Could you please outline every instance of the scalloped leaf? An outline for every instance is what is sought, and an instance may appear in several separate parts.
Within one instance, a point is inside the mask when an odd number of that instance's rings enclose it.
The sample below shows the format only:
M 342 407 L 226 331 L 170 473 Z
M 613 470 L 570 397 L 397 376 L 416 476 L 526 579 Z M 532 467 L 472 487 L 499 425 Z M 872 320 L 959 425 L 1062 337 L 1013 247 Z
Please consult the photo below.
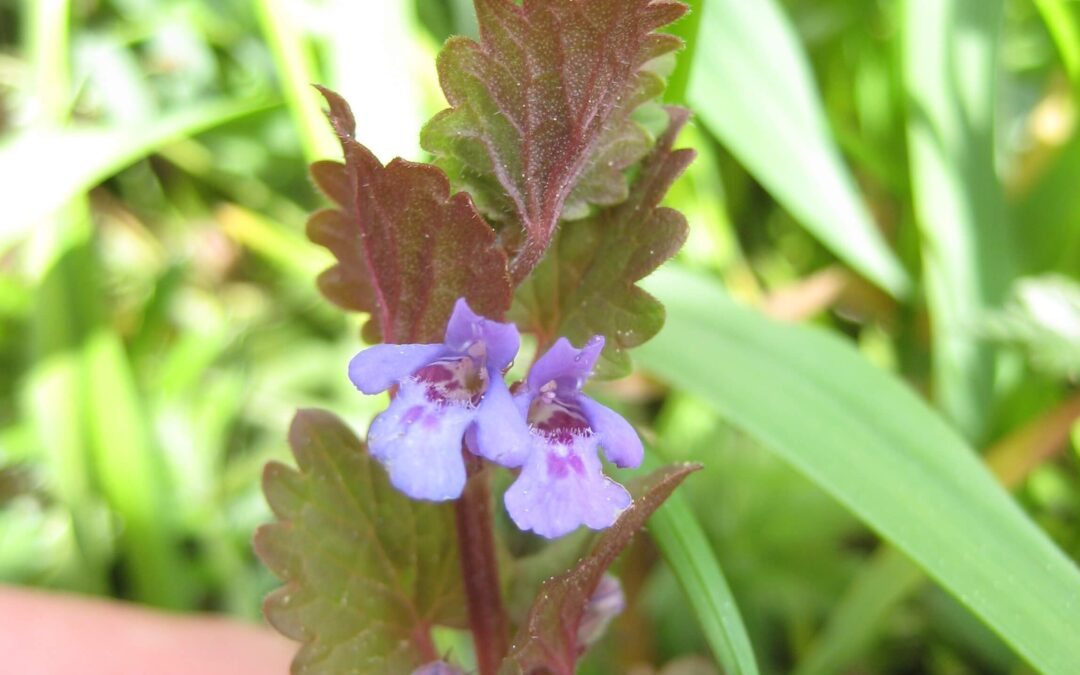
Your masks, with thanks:
M 447 177 L 438 167 L 396 159 L 384 167 L 370 151 L 354 139 L 355 122 L 348 104 L 333 91 L 319 87 L 330 106 L 329 116 L 343 148 L 345 163 L 324 161 L 313 164 L 310 170 L 318 186 L 340 207 L 316 212 L 307 223 L 310 240 L 331 250 L 339 262 L 321 275 L 317 284 L 327 298 L 344 309 L 370 313 L 372 317 L 364 331 L 369 342 L 383 341 L 396 343 L 439 342 L 455 301 L 464 296 L 478 313 L 499 318 L 509 308 L 511 295 L 506 258 L 491 227 L 483 220 L 467 193 L 451 194 Z
M 434 624 L 464 627 L 465 619 L 452 505 L 413 501 L 394 489 L 358 439 L 338 418 L 325 411 L 303 410 L 296 415 L 288 435 L 299 470 L 277 463 L 268 463 L 264 475 L 264 493 L 279 522 L 262 526 L 255 535 L 255 549 L 262 561 L 286 584 L 266 598 L 264 614 L 277 631 L 303 644 L 293 662 L 293 673 L 315 674 L 408 672 L 435 657 L 428 630 Z
M 507 234 L 508 245 L 520 247 L 511 268 L 514 280 L 522 280 L 541 259 L 561 218 L 579 218 L 588 214 L 588 204 L 613 205 L 627 199 L 627 184 L 622 172 L 646 154 L 651 144 L 648 134 L 630 118 L 634 109 L 663 92 L 664 81 L 647 67 L 648 62 L 681 47 L 680 38 L 654 32 L 684 15 L 687 6 L 670 0 L 527 0 L 519 5 L 510 0 L 475 0 L 481 40 L 454 37 L 447 42 L 437 62 L 441 84 L 451 107 L 433 118 L 422 132 L 421 146 L 436 155 L 456 180 L 469 187 L 490 219 L 511 221 L 524 230 L 523 242 L 514 231 Z
M 658 207 L 668 189 L 697 154 L 691 149 L 673 150 L 675 139 L 690 117 L 686 109 L 666 108 L 671 121 L 633 186 L 630 199 L 580 222 L 564 224 L 541 264 L 517 291 L 510 315 L 522 329 L 535 333 L 543 346 L 561 335 L 580 345 L 598 333 L 607 338 L 599 375 L 620 376 L 630 372 L 630 361 L 624 350 L 640 345 L 658 333 L 664 322 L 664 309 L 660 302 L 635 284 L 680 250 L 689 230 L 684 215 L 672 209 Z
M 541 586 L 525 623 L 520 629 L 509 654 L 500 669 L 500 675 L 523 675 L 548 671 L 557 675 L 572 675 L 584 648 L 578 640 L 579 627 L 587 607 L 605 572 L 644 526 L 646 522 L 688 475 L 700 469 L 699 464 L 679 464 L 661 468 L 631 485 L 631 491 L 637 495 L 632 506 L 623 513 L 615 524 L 600 535 L 590 553 L 568 572 L 545 581 Z

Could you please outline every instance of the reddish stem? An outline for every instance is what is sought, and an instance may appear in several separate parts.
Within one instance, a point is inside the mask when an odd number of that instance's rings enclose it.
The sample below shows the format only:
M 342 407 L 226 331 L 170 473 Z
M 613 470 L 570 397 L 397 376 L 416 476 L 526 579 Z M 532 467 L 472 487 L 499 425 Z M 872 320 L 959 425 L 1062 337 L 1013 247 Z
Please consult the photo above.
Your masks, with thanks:
M 508 621 L 502 598 L 493 528 L 490 488 L 488 482 L 489 475 L 481 461 L 467 451 L 463 451 L 470 478 L 462 495 L 456 502 L 456 516 L 462 574 L 471 630 L 473 634 L 479 675 L 495 675 L 508 648 Z
M 413 635 L 413 642 L 419 652 L 424 663 L 430 663 L 438 660 L 439 656 L 432 638 L 430 626 L 426 624 L 422 624 L 417 626 L 414 630 Z

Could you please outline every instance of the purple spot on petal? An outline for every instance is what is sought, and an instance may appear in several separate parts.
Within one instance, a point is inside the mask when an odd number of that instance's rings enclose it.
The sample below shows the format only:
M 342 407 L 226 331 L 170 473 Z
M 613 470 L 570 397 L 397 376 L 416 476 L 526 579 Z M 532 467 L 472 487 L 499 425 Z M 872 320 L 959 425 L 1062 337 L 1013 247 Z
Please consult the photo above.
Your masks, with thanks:
M 417 421 L 422 415 L 424 411 L 423 407 L 419 406 L 412 406 L 402 417 L 401 421 L 403 425 L 410 425 Z
M 422 422 L 422 426 L 427 430 L 433 430 L 439 427 L 441 420 L 440 415 L 434 414 L 430 414 L 425 416 Z
M 549 478 L 558 479 L 563 478 L 568 475 L 567 458 L 559 456 L 553 453 L 548 453 L 546 458 L 547 462 L 547 471 Z M 580 466 L 580 459 L 578 463 Z

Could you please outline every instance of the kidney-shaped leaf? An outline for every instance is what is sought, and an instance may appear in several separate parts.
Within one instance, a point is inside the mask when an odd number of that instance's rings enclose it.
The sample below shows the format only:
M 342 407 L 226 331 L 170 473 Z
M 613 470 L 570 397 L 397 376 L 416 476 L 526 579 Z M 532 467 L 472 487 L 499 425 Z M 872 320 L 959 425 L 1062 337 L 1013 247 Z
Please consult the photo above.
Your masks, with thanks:
M 266 467 L 263 490 L 279 522 L 260 527 L 255 539 L 256 553 L 285 584 L 266 599 L 265 613 L 274 628 L 303 644 L 293 663 L 293 672 L 333 675 L 340 673 L 406 673 L 435 656 L 428 632 L 433 623 L 462 626 L 464 609 L 452 505 L 412 501 L 391 486 L 382 468 L 371 459 L 362 444 L 340 420 L 326 412 L 311 410 L 298 413 L 288 434 L 299 471 L 274 462 Z

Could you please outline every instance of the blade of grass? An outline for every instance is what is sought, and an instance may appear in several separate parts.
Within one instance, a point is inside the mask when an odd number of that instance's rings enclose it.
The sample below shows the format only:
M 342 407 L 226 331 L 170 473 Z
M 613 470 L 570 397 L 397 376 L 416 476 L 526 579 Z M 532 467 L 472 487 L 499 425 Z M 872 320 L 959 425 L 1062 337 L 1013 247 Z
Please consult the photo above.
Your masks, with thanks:
M 927 580 L 921 570 L 892 546 L 883 545 L 863 567 L 830 615 L 825 627 L 798 668 L 797 675 L 827 674 L 844 671 L 869 646 L 882 622 L 898 604 L 915 592 Z M 999 441 L 983 455 L 987 465 L 1006 488 L 1018 487 L 1033 469 L 1067 446 L 1070 426 L 1080 417 L 1080 396 L 1074 396 L 1050 412 Z
M 1056 46 L 1064 68 L 1076 95 L 1080 96 L 1080 33 L 1072 10 L 1069 3 L 1062 0 L 1034 0 L 1035 5 L 1039 12 Z
M 794 675 L 828 675 L 845 671 L 854 659 L 858 657 L 873 640 L 883 620 L 900 603 L 926 582 L 923 571 L 893 546 L 881 546 L 861 569 L 838 603 L 831 611 L 825 626 L 796 670 Z
M 43 122 L 47 124 L 60 124 L 67 118 L 70 96 L 70 52 L 69 48 L 70 26 L 70 0 L 37 0 L 28 3 L 29 42 L 28 50 L 33 70 L 36 99 Z
M 225 204 L 218 208 L 215 215 L 225 233 L 236 241 L 272 263 L 288 276 L 297 281 L 303 288 L 314 287 L 310 282 L 335 261 L 325 249 L 313 246 L 293 229 L 236 204 Z
M 667 323 L 661 334 L 635 352 L 640 362 L 664 379 L 706 399 L 715 410 L 767 446 L 834 497 L 879 534 L 900 549 L 1039 670 L 1063 673 L 1080 660 L 1080 611 L 1080 571 L 1015 504 L 958 434 L 903 384 L 867 363 L 852 346 L 832 335 L 808 327 L 778 325 L 732 302 L 714 282 L 670 267 L 654 275 L 646 285 L 667 307 Z
M 676 104 L 685 104 L 691 75 L 695 59 L 701 27 L 701 21 L 705 0 L 685 0 L 685 4 L 689 5 L 690 9 L 686 15 L 671 27 L 670 32 L 682 38 L 685 43 L 685 47 L 678 55 L 675 68 L 669 78 L 664 97 L 666 101 Z
M 915 212 L 921 236 L 928 302 L 933 330 L 933 366 L 935 399 L 942 412 L 974 443 L 982 442 L 992 398 L 993 350 L 973 333 L 981 314 L 1002 301 L 1008 285 L 1011 266 L 1005 208 L 995 167 L 994 132 L 998 31 L 1002 18 L 1003 0 L 907 0 L 903 36 L 903 74 L 909 101 L 908 133 Z
M 43 458 L 47 473 L 47 487 L 67 513 L 75 545 L 75 572 L 63 580 L 73 590 L 93 594 L 104 594 L 107 589 L 106 567 L 112 535 L 107 526 L 108 517 L 102 517 L 104 507 L 95 497 L 91 480 L 90 459 L 86 453 L 82 422 L 81 397 L 73 394 L 79 389 L 81 365 L 78 353 L 55 353 L 46 359 L 39 360 L 23 384 L 23 408 L 36 433 L 36 439 L 44 451 Z
M 321 98 L 312 85 L 322 81 L 317 73 L 310 46 L 306 41 L 297 18 L 288 14 L 288 6 L 281 0 L 254 0 L 255 8 L 268 46 L 275 62 L 282 91 L 292 115 L 308 162 L 341 157 L 340 147 L 321 108 Z
M 731 675 L 755 675 L 759 672 L 751 643 L 737 605 L 705 533 L 684 497 L 675 492 L 653 515 L 648 524 L 649 531 L 680 585 L 695 614 L 698 623 L 723 671 Z M 646 470 L 659 469 L 660 463 L 654 460 Z
M 896 297 L 904 297 L 909 291 L 909 277 L 873 222 L 829 132 L 822 105 L 807 60 L 792 26 L 774 0 L 710 0 L 702 10 L 700 38 L 690 79 L 688 98 L 701 120 L 772 195 L 821 242 L 854 269 Z
M 117 171 L 147 156 L 163 145 L 269 108 L 267 103 L 260 101 L 217 101 L 193 106 L 136 128 L 97 128 L 36 129 L 25 133 L 0 147 L 0 185 L 21 185 L 23 189 L 5 191 L 5 216 L 0 225 L 0 249 L 29 234 L 37 224 Z
M 170 515 L 171 486 L 165 479 L 158 451 L 149 441 L 149 430 L 128 358 L 118 335 L 109 328 L 103 327 L 88 337 L 84 349 L 84 393 L 87 409 L 89 438 L 93 446 L 94 468 L 103 495 L 122 524 L 120 547 L 132 599 L 148 604 L 171 609 L 190 608 L 190 570 L 180 558 L 175 523 Z
M 91 266 L 89 214 L 84 200 L 75 200 L 59 210 L 51 224 L 56 237 L 35 237 L 40 256 L 53 262 L 36 286 L 28 352 L 34 361 L 22 386 L 21 396 L 44 452 L 51 490 L 68 510 L 80 557 L 80 573 L 70 581 L 75 589 L 102 594 L 107 589 L 106 568 L 111 555 L 112 533 L 109 529 L 105 506 L 95 490 L 93 460 L 89 453 L 86 400 L 82 393 L 84 378 L 84 338 L 89 327 L 96 321 L 99 299 L 84 281 Z

